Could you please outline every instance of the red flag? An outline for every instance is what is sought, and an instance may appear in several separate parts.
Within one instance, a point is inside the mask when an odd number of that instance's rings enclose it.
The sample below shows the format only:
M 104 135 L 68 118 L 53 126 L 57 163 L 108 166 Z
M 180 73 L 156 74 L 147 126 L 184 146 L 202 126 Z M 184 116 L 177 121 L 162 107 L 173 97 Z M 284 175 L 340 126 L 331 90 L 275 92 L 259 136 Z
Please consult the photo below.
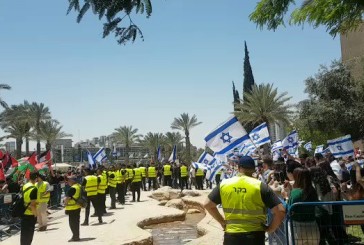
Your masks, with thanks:
M 0 149 L 0 159 L 3 159 L 5 155 Z
M 47 165 L 47 162 L 46 162 L 41 162 L 43 163 L 39 163 L 35 165 L 35 167 L 38 171 L 44 167 L 46 163 Z
M 48 150 L 44 152 L 39 156 L 39 162 L 43 162 L 50 161 L 53 157 L 52 151 Z
M 34 166 L 38 163 L 36 154 L 35 153 L 34 151 L 28 159 L 28 162 L 32 165 Z
M 30 177 L 30 171 L 31 170 L 27 169 L 25 175 L 24 175 L 26 179 L 28 179 L 29 181 Z
M 6 180 L 5 175 L 3 169 L 4 168 L 0 168 L 0 181 L 5 181 Z
M 8 169 L 11 165 L 11 157 L 9 153 L 7 152 L 2 159 L 2 168 L 4 169 Z
M 13 168 L 17 167 L 19 164 L 17 160 L 13 157 L 11 157 L 11 163 Z

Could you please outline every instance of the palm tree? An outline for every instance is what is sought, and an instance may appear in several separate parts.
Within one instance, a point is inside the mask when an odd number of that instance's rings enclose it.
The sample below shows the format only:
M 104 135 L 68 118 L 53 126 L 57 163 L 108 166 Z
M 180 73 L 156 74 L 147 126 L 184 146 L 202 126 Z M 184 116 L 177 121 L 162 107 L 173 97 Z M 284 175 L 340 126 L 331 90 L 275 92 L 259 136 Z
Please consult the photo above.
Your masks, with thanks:
M 29 105 L 30 124 L 33 128 L 34 138 L 37 142 L 37 153 L 38 157 L 40 154 L 40 150 L 41 144 L 40 146 L 41 138 L 41 132 L 42 134 L 41 127 L 41 123 L 51 119 L 51 114 L 48 107 L 46 106 L 42 103 L 39 104 L 35 102 L 33 102 L 33 103 Z
M 26 133 L 26 128 L 25 130 L 24 124 L 14 121 L 10 124 L 3 124 L 3 122 L 1 123 L 1 127 L 6 134 L 7 132 L 7 135 L 3 137 L 0 138 L 0 141 L 10 138 L 15 138 L 16 144 L 16 158 L 21 158 L 21 152 L 23 141 L 23 139 Z
M 194 115 L 190 118 L 188 114 L 189 113 L 182 113 L 179 118 L 174 118 L 174 120 L 171 125 L 171 128 L 183 131 L 185 135 L 186 149 L 186 159 L 187 163 L 191 163 L 191 152 L 190 135 L 190 131 L 193 127 L 197 126 L 202 123 L 198 121 L 196 115 Z
M 11 88 L 9 85 L 5 84 L 0 84 L 0 90 L 10 90 Z M 8 106 L 6 102 L 0 97 L 0 105 L 4 108 L 6 108 L 4 109 L 8 108 Z
M 274 123 L 285 124 L 285 125 L 289 124 L 292 112 L 290 109 L 291 106 L 286 103 L 292 98 L 287 96 L 287 92 L 282 93 L 278 94 L 277 88 L 273 89 L 273 84 L 262 84 L 258 86 L 255 84 L 251 92 L 247 93 L 243 93 L 246 100 L 237 105 L 237 111 L 235 111 L 235 114 L 241 122 L 245 125 L 249 124 L 258 125 L 264 122 L 269 124 Z
M 117 142 L 121 142 L 125 147 L 126 158 L 125 161 L 128 165 L 129 162 L 129 155 L 130 147 L 134 144 L 138 142 L 141 135 L 136 133 L 138 132 L 138 129 L 136 128 L 132 129 L 134 128 L 131 126 L 123 126 L 115 129 L 116 132 L 113 133 L 113 135 Z
M 42 121 L 40 124 L 41 131 L 40 136 L 41 140 L 46 142 L 46 150 L 51 150 L 52 145 L 54 144 L 57 139 L 59 139 L 67 137 L 71 137 L 73 136 L 62 131 L 62 127 L 57 120 L 49 120 L 44 122 Z
M 180 147 L 178 146 L 180 146 L 183 139 L 183 136 L 178 132 L 167 132 L 165 135 L 165 143 L 166 147 L 169 152 L 173 152 L 172 151 L 175 144 L 179 149 Z
M 149 152 L 153 158 L 153 159 L 157 159 L 157 157 L 156 155 L 158 147 L 164 144 L 165 138 L 163 134 L 161 133 L 154 133 L 150 132 L 146 134 L 143 139 L 140 143 L 145 147 L 148 148 Z

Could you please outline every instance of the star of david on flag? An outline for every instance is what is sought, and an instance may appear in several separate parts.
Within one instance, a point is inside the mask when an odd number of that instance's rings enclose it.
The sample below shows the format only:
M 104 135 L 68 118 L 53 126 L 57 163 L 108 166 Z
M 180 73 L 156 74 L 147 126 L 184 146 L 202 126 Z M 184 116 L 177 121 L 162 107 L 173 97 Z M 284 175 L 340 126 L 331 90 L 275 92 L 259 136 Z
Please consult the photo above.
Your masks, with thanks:
M 330 140 L 327 141 L 329 149 L 332 154 L 335 158 L 346 157 L 350 156 L 354 156 L 354 147 L 352 142 L 351 135 L 347 135 L 336 139 Z
M 282 145 L 284 149 L 288 150 L 290 152 L 296 152 L 296 150 L 298 147 L 298 135 L 297 131 L 293 130 L 282 142 Z
M 245 140 L 249 137 L 246 131 L 235 116 L 233 116 L 219 126 L 211 132 L 205 137 L 206 145 L 217 154 L 226 154 L 232 151 L 237 147 Z
M 281 149 L 283 149 L 282 142 L 283 141 L 279 140 L 275 142 L 274 142 L 272 146 L 272 152 L 277 152 Z
M 213 156 L 206 152 L 203 152 L 199 158 L 197 162 L 202 163 L 206 165 L 212 165 L 216 160 Z
M 310 141 L 311 142 L 307 142 L 304 146 L 304 148 L 308 151 L 312 151 L 312 142 Z
M 255 145 L 257 147 L 258 147 L 267 143 L 271 143 L 270 137 L 268 129 L 267 123 L 262 123 L 262 124 L 253 129 L 249 134 L 249 136 L 252 141 Z

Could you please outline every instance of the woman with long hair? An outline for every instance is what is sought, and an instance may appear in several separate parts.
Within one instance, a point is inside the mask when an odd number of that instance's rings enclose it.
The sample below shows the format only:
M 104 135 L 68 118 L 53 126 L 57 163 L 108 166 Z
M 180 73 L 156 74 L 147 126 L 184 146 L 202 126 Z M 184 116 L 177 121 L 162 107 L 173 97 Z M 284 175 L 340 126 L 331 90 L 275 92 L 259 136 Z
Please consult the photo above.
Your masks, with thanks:
M 319 244 L 320 236 L 318 227 L 316 221 L 315 206 L 297 206 L 291 208 L 291 223 L 289 227 L 290 231 L 290 239 L 294 234 L 295 244 L 297 245 L 304 244 L 315 245 Z M 296 168 L 293 172 L 293 177 L 294 181 L 293 188 L 289 196 L 288 205 L 292 206 L 294 204 L 300 202 L 317 202 L 318 198 L 317 193 L 315 189 L 312 185 L 311 175 L 309 170 L 304 168 Z

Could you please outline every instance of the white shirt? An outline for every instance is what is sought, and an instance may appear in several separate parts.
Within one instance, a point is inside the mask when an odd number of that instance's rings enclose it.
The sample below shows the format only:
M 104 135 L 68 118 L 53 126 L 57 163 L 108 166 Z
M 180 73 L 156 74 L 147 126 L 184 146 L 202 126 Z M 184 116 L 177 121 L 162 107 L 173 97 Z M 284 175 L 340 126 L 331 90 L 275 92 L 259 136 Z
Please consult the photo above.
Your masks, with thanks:
M 340 181 L 342 179 L 341 172 L 340 173 L 341 168 L 339 162 L 338 164 L 337 160 L 335 160 L 331 162 L 330 165 L 333 171 Z

